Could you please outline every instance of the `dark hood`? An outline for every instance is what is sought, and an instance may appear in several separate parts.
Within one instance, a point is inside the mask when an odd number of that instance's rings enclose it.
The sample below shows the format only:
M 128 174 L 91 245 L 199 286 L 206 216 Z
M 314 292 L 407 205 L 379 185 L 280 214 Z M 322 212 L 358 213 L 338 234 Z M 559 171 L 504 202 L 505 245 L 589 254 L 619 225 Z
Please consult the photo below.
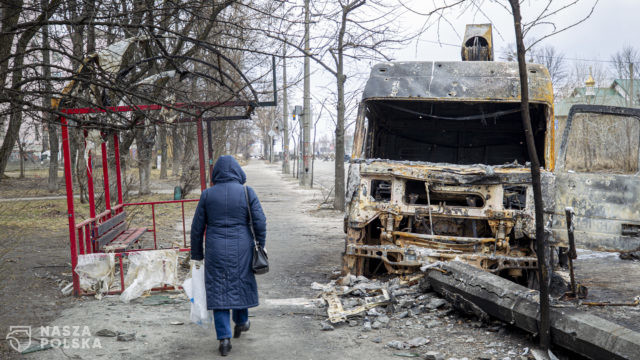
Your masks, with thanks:
M 212 174 L 212 183 L 222 183 L 236 181 L 243 185 L 246 181 L 246 176 L 244 172 L 239 164 L 234 157 L 228 155 L 224 155 L 219 157 L 213 169 Z

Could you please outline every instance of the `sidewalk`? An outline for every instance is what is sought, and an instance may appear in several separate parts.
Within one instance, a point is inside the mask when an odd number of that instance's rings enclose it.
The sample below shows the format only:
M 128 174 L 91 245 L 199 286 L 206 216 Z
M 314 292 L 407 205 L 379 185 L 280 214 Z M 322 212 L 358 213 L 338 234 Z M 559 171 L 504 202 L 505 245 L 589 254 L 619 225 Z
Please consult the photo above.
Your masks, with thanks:
M 261 306 L 250 311 L 252 326 L 240 339 L 232 339 L 233 349 L 229 358 L 238 359 L 315 359 L 392 358 L 391 354 L 379 354 L 384 345 L 352 338 L 347 328 L 329 332 L 321 332 L 319 322 L 325 316 L 321 311 L 316 319 L 314 307 L 304 307 L 304 303 L 316 293 L 309 288 L 312 281 L 327 282 L 327 274 L 340 266 L 340 259 L 344 244 L 341 213 L 330 210 L 316 210 L 321 194 L 319 190 L 301 190 L 291 177 L 281 175 L 279 166 L 254 161 L 245 167 L 249 185 L 256 190 L 268 219 L 268 246 L 272 271 L 258 278 Z M 72 358 L 123 359 L 151 358 L 156 359 L 209 359 L 218 357 L 218 344 L 213 331 L 205 332 L 189 322 L 189 304 L 186 300 L 174 305 L 143 306 L 140 300 L 127 304 L 121 303 L 117 297 L 107 297 L 101 300 L 81 298 L 74 307 L 63 312 L 50 326 L 88 326 L 93 337 L 101 329 L 136 333 L 136 340 L 128 342 L 117 342 L 115 338 L 99 337 L 101 349 L 63 349 L 53 349 L 26 355 L 28 359 Z M 176 321 L 184 322 L 184 325 L 170 325 Z

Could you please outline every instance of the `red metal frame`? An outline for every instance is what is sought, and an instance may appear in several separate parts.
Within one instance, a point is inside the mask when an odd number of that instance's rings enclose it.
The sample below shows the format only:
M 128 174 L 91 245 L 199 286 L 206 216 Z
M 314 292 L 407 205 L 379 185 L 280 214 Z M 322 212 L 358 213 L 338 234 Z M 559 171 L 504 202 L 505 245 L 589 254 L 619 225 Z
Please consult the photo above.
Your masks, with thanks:
M 71 169 L 71 160 L 68 124 L 66 116 L 61 116 L 62 140 L 65 180 L 67 199 L 71 259 L 74 296 L 87 294 L 80 289 L 79 277 L 75 271 L 78 261 L 78 256 L 93 253 L 100 251 L 95 241 L 94 227 L 124 211 L 124 207 L 137 206 L 150 206 L 152 217 L 152 229 L 147 228 L 147 232 L 153 232 L 154 238 L 154 248 L 124 251 L 115 254 L 119 261 L 121 287 L 119 291 L 109 292 L 116 294 L 124 290 L 123 258 L 132 252 L 144 250 L 158 250 L 155 214 L 156 205 L 181 203 L 183 238 L 183 248 L 178 248 L 182 252 L 191 250 L 187 247 L 184 208 L 184 202 L 197 202 L 199 199 L 191 199 L 151 202 L 123 203 L 122 178 L 120 162 L 119 141 L 117 133 L 113 134 L 113 142 L 115 157 L 115 163 L 117 190 L 117 204 L 112 207 L 110 196 L 107 143 L 107 134 L 103 134 L 101 148 L 104 192 L 106 210 L 100 214 L 96 214 L 94 191 L 92 152 L 88 152 L 87 167 L 87 180 L 90 214 L 90 218 L 76 224 L 75 217 L 73 191 L 73 181 Z M 64 114 L 82 114 L 108 112 L 125 112 L 137 110 L 159 110 L 166 107 L 161 105 L 142 105 L 140 106 L 126 106 L 110 107 L 106 109 L 88 108 L 76 108 L 60 110 Z M 206 178 L 204 160 L 202 121 L 200 111 L 196 120 L 199 150 L 200 179 L 202 191 L 206 189 Z M 190 104 L 183 103 L 172 105 L 173 108 L 189 108 L 197 106 L 241 106 L 247 104 L 243 102 L 215 103 L 211 102 Z M 162 290 L 173 289 L 173 287 L 164 287 L 151 290 Z M 84 146 L 86 150 L 86 142 L 87 130 L 83 131 L 85 139 Z

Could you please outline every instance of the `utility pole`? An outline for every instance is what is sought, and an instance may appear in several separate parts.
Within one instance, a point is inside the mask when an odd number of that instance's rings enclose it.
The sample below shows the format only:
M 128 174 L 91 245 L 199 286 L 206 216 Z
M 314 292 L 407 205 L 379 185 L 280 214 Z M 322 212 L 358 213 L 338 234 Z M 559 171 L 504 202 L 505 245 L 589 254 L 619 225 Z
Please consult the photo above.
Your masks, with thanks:
M 289 145 L 288 122 L 288 107 L 287 88 L 286 65 L 286 47 L 283 47 L 283 76 L 282 74 L 283 82 L 283 165 L 282 170 L 284 174 L 288 174 L 290 172 L 289 159 Z
M 634 107 L 634 95 L 635 97 L 634 90 L 634 73 L 633 62 L 629 63 L 630 80 L 629 91 L 630 91 L 629 102 L 629 107 Z
M 304 187 L 310 187 L 311 183 L 310 166 L 311 165 L 309 159 L 311 153 L 310 144 L 310 126 L 311 122 L 310 89 L 310 60 L 309 55 L 310 51 L 309 38 L 310 17 L 309 4 L 310 0 L 305 0 L 305 39 L 304 78 L 303 120 L 303 127 L 302 158 L 303 162 L 301 170 L 300 185 Z

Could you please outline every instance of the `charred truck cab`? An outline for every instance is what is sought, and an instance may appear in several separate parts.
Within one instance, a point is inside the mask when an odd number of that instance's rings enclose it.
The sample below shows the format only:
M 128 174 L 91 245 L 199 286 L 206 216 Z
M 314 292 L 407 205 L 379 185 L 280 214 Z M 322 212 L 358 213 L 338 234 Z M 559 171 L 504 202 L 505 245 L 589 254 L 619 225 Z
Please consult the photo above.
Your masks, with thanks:
M 343 271 L 358 275 L 371 275 L 384 272 L 398 274 L 413 272 L 427 264 L 456 258 L 491 272 L 526 282 L 532 270 L 536 270 L 534 205 L 528 154 L 520 112 L 520 87 L 517 63 L 492 62 L 493 56 L 490 25 L 468 25 L 462 50 L 463 62 L 391 62 L 378 64 L 373 67 L 360 104 L 348 177 L 345 222 L 346 241 Z M 543 189 L 553 189 L 554 146 L 553 95 L 550 74 L 543 65 L 528 64 L 531 119 L 542 169 Z M 545 193 L 545 207 L 554 205 L 547 201 L 553 197 Z

